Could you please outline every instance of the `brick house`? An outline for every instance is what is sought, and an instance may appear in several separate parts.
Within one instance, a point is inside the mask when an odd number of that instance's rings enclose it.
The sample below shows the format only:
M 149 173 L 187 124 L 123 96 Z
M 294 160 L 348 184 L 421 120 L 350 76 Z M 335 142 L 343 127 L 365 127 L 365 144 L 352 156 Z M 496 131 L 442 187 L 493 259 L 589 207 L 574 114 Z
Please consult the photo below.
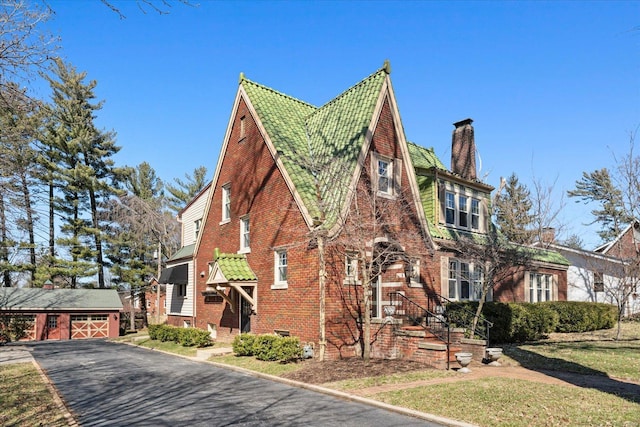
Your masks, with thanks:
M 9 319 L 17 319 L 25 325 L 25 340 L 56 340 L 98 338 L 110 338 L 119 336 L 119 329 L 120 313 L 123 307 L 116 290 L 108 289 L 63 289 L 41 288 L 0 288 L 0 315 L 4 319 L 0 324 L 5 325 Z
M 492 187 L 476 179 L 473 129 L 469 119 L 456 124 L 453 137 L 452 168 L 449 172 L 431 150 L 406 141 L 390 77 L 388 61 L 383 67 L 319 108 L 249 80 L 241 74 L 238 90 L 202 218 L 202 226 L 193 249 L 193 275 L 189 269 L 188 280 L 193 279 L 193 309 L 188 325 L 208 330 L 219 339 L 229 339 L 241 332 L 293 334 L 312 347 L 325 344 L 327 357 L 351 356 L 363 351 L 358 339 L 362 331 L 362 278 L 371 277 L 372 353 L 373 357 L 411 357 L 428 361 L 431 356 L 415 356 L 419 346 L 414 337 L 424 340 L 426 332 L 402 334 L 403 318 L 415 307 L 434 315 L 445 299 L 472 300 L 478 296 L 474 290 L 473 267 L 452 250 L 458 232 L 484 234 L 489 223 L 488 204 Z M 534 271 L 521 271 L 513 275 L 513 283 L 495 289 L 493 299 L 526 301 L 529 294 L 544 299 L 566 299 L 566 259 L 552 252 L 539 250 Z M 320 277 L 325 277 L 325 310 L 320 310 Z M 529 292 L 528 287 L 542 286 L 542 293 Z M 321 342 L 321 323 L 326 330 L 326 343 Z M 169 323 L 178 324 L 180 320 L 169 312 Z

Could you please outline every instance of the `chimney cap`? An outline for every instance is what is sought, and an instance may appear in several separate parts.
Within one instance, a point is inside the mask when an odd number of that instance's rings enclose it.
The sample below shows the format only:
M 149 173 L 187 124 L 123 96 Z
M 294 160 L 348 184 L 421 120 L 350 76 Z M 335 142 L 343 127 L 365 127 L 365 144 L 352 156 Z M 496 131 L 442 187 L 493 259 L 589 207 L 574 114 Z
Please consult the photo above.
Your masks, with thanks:
M 471 118 L 466 118 L 466 119 L 453 123 L 453 124 L 456 128 L 464 126 L 468 124 L 470 125 L 473 121 Z

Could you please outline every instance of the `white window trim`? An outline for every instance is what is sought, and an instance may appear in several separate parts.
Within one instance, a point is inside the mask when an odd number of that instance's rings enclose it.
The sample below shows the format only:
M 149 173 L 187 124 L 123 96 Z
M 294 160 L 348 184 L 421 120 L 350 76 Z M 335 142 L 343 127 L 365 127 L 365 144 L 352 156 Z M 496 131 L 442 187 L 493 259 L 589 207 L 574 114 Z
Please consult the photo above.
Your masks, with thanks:
M 221 220 L 220 224 L 224 224 L 230 222 L 231 216 L 231 211 L 230 207 L 231 203 L 231 194 L 230 183 L 226 183 L 221 187 L 222 191 L 221 202 Z M 228 201 L 229 209 L 227 213 L 227 203 Z
M 524 279 L 525 289 L 524 288 L 525 296 L 525 301 L 533 303 L 548 301 L 557 301 L 558 297 L 558 292 L 557 288 L 558 284 L 558 276 L 555 274 L 547 273 L 543 273 L 535 271 L 526 271 Z M 537 286 L 531 283 L 532 276 L 544 276 L 549 278 L 549 297 L 547 300 L 546 295 L 542 299 L 538 298 Z M 544 294 L 546 290 L 546 287 L 542 287 L 540 291 Z
M 200 218 L 194 221 L 194 241 L 197 241 L 197 239 L 202 227 L 202 218 Z
M 447 258 L 446 267 L 446 274 L 447 280 L 443 287 L 446 286 L 447 294 L 449 299 L 455 301 L 478 301 L 481 294 L 481 288 L 484 283 L 484 274 L 481 266 L 467 260 L 454 258 Z M 462 280 L 469 281 L 469 298 L 461 299 Z M 462 264 L 468 265 L 468 277 L 463 279 L 462 275 Z M 456 263 L 455 277 L 451 277 L 450 263 Z M 451 295 L 451 284 L 454 279 L 456 281 L 455 288 L 455 294 Z M 491 288 L 487 294 L 486 301 L 492 301 L 492 292 Z M 482 279 L 477 278 L 479 273 L 482 273 Z M 478 287 L 477 291 L 474 290 Z
M 372 182 L 376 195 L 385 198 L 395 198 L 399 191 L 401 176 L 401 160 L 387 157 L 374 152 L 371 152 L 371 172 Z M 387 191 L 381 191 L 379 188 L 379 181 L 380 177 L 379 172 L 379 161 L 387 162 L 387 172 L 388 186 Z
M 238 253 L 251 253 L 251 226 L 250 222 L 249 215 L 245 215 L 240 218 L 240 234 L 239 249 Z M 245 234 L 248 235 L 249 244 L 245 246 Z
M 274 252 L 274 282 L 270 289 L 288 289 L 289 264 L 289 260 L 288 253 L 286 249 L 275 249 Z M 280 267 L 280 254 L 285 252 L 287 261 L 287 280 L 281 281 L 279 271 Z
M 409 287 L 422 287 L 422 284 L 420 282 L 420 276 L 421 272 L 420 267 L 420 258 L 411 258 L 409 261 Z
M 440 181 L 443 188 L 440 195 L 442 197 L 441 204 L 441 214 L 440 223 L 447 226 L 467 231 L 481 233 L 486 232 L 486 224 L 487 216 L 484 207 L 485 199 L 474 190 L 446 181 Z M 447 210 L 453 209 L 453 223 L 447 222 Z M 461 212 L 465 212 L 467 219 L 467 226 L 461 226 Z M 466 210 L 461 210 L 461 198 L 466 199 Z M 453 207 L 448 207 L 448 194 L 452 195 Z M 474 213 L 473 208 L 474 201 L 477 202 L 478 212 Z M 474 217 L 477 217 L 477 228 L 473 227 L 474 221 Z
M 343 284 L 360 284 L 359 276 L 358 261 L 357 255 L 354 252 L 353 254 L 347 253 L 345 256 L 345 269 L 344 273 L 345 273 Z M 352 272 L 353 273 L 349 274 L 349 270 L 351 268 Z

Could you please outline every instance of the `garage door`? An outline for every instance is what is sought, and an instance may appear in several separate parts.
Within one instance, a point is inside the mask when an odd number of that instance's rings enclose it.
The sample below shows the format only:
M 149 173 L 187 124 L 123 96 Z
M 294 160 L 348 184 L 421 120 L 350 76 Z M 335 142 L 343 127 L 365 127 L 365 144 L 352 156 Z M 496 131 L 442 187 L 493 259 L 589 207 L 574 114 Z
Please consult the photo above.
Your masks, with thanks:
M 108 315 L 104 314 L 93 314 L 89 315 L 71 315 L 71 339 L 100 338 L 107 338 L 109 335 L 109 328 Z

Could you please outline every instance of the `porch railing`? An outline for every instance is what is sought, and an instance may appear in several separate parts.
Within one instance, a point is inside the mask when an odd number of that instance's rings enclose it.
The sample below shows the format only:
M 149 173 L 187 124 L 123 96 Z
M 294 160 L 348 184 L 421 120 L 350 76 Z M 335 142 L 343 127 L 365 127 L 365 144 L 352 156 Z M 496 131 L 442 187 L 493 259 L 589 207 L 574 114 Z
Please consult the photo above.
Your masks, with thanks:
M 446 345 L 447 365 L 448 370 L 450 367 L 450 358 L 451 328 L 450 324 L 442 313 L 439 314 L 421 306 L 400 292 L 389 292 L 389 300 L 397 315 L 406 319 L 414 326 L 420 326 Z
M 473 319 L 476 313 L 474 311 L 464 307 L 461 307 L 454 312 L 447 312 L 446 307 L 449 303 L 456 302 L 436 293 L 428 293 L 428 306 L 430 311 L 443 313 L 450 324 L 454 326 L 466 329 L 470 338 L 478 337 L 486 341 L 486 346 L 489 347 L 490 335 L 490 329 L 495 325 L 480 314 L 475 330 L 472 331 L 473 327 Z

